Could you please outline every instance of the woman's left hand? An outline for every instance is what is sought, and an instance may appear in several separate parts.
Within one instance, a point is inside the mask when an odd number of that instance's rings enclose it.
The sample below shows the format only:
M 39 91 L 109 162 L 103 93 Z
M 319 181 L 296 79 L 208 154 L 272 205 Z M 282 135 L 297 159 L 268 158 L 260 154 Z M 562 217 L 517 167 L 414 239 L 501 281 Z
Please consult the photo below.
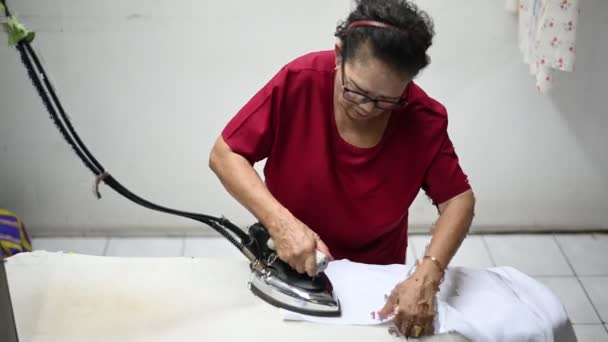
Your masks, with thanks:
M 433 322 L 435 315 L 435 296 L 438 291 L 438 286 L 442 275 L 432 263 L 422 263 L 417 265 L 416 271 L 407 279 L 399 283 L 392 291 L 385 305 L 378 313 L 381 319 L 394 315 L 394 324 L 400 335 L 408 337 L 412 336 L 416 337 L 434 334 Z

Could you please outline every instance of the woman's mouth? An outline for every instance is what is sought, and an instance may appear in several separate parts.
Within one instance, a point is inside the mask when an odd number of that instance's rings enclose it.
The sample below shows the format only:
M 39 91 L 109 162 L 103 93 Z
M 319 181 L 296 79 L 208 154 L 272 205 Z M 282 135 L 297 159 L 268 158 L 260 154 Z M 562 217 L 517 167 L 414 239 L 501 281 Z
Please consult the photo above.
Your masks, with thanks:
M 356 117 L 366 118 L 370 116 L 370 114 L 362 111 L 356 110 L 352 111 L 354 112 Z

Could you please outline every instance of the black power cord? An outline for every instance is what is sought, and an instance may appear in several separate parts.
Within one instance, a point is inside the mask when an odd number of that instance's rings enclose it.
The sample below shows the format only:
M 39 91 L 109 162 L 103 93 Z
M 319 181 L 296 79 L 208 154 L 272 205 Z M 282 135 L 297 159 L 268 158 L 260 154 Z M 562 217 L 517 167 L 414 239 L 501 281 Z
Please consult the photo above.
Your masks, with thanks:
M 24 65 L 32 82 L 52 119 L 64 138 L 89 170 L 96 176 L 97 184 L 102 181 L 111 188 L 128 199 L 146 208 L 195 220 L 208 225 L 224 237 L 240 250 L 251 243 L 252 238 L 237 226 L 225 218 L 177 210 L 158 205 L 140 197 L 130 191 L 111 175 L 92 154 L 77 134 L 64 109 L 35 51 L 27 40 L 21 40 L 16 45 Z M 7 18 L 11 16 L 4 0 L 0 0 L 4 6 Z

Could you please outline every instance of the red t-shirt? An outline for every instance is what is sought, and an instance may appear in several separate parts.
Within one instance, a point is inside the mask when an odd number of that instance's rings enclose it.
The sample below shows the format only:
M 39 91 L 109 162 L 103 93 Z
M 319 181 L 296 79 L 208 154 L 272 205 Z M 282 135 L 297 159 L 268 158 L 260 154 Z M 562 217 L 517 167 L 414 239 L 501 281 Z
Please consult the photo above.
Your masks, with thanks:
M 265 183 L 270 191 L 290 212 L 316 232 L 327 245 L 335 258 L 374 264 L 404 263 L 407 245 L 408 209 L 422 188 L 435 205 L 470 189 L 467 177 L 462 171 L 456 154 L 447 132 L 447 114 L 445 108 L 412 82 L 406 92 L 408 106 L 392 115 L 381 142 L 372 148 L 358 148 L 348 143 L 339 135 L 335 121 L 333 95 L 334 91 L 335 59 L 334 50 L 306 54 L 288 63 L 258 92 L 243 106 L 222 131 L 222 136 L 233 151 L 245 157 L 251 164 L 267 158 L 264 170 Z

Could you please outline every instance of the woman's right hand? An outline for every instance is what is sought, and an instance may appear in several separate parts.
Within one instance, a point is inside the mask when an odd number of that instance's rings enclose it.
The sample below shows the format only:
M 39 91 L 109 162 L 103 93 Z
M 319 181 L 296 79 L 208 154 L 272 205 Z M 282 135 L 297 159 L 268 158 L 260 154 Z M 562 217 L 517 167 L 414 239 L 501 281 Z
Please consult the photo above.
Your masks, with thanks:
M 269 232 L 274 242 L 276 251 L 279 258 L 288 264 L 299 273 L 306 273 L 310 276 L 317 276 L 317 268 L 316 251 L 318 250 L 327 255 L 330 259 L 332 258 L 328 248 L 316 233 L 305 224 L 290 214 L 288 217 L 276 220 L 274 224 L 269 227 Z
M 274 198 L 259 175 L 246 158 L 232 151 L 221 135 L 217 139 L 209 158 L 209 166 L 219 178 L 221 182 L 231 195 L 251 212 L 267 229 L 273 240 L 278 257 L 300 273 L 306 273 L 312 276 L 317 275 L 316 250 L 320 250 L 330 258 L 332 258 L 327 247 L 321 240 L 318 235 L 293 215 Z

